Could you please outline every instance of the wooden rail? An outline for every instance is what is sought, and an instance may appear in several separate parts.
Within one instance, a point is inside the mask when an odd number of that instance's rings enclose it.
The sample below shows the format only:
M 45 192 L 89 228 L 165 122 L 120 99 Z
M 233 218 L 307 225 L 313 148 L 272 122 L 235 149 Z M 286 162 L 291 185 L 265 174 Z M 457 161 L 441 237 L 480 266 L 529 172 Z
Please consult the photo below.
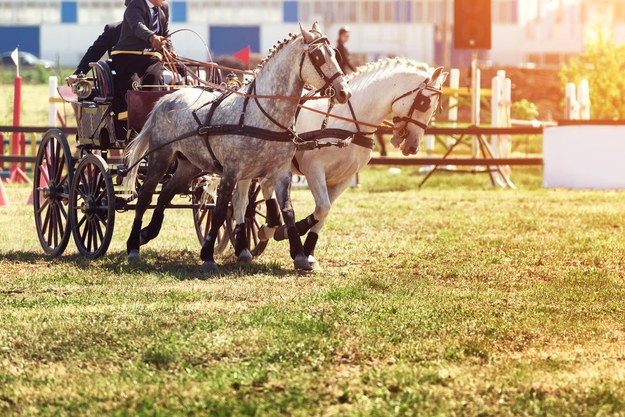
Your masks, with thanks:
M 518 165 L 523 166 L 544 164 L 542 158 L 456 158 L 413 158 L 397 158 L 373 157 L 369 163 L 371 165 L 395 165 L 399 166 L 420 165 L 453 165 L 464 166 L 481 165 L 486 166 L 509 165 Z M 492 127 L 466 127 L 462 128 L 446 127 L 432 127 L 427 130 L 427 134 L 457 136 L 484 135 L 540 135 L 544 132 L 542 127 L 521 126 L 523 127 L 498 128 Z M 46 133 L 51 127 L 32 127 L 28 126 L 15 128 L 11 126 L 0 126 L 0 132 Z M 35 156 L 0 155 L 0 162 L 35 163 Z M 63 128 L 62 131 L 67 135 L 76 135 L 76 128 Z M 118 157 L 110 157 L 108 162 L 117 163 L 121 161 Z M 388 134 L 392 133 L 392 129 L 381 129 L 380 133 Z

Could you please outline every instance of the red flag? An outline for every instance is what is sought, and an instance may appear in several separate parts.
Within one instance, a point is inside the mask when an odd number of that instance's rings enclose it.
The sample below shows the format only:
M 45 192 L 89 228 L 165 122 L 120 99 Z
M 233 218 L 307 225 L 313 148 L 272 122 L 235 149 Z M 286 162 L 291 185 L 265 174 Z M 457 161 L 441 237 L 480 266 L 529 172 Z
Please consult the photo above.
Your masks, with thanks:
M 233 57 L 245 63 L 248 69 L 249 69 L 250 65 L 250 58 L 251 48 L 249 45 L 239 51 L 235 52 L 233 55 Z

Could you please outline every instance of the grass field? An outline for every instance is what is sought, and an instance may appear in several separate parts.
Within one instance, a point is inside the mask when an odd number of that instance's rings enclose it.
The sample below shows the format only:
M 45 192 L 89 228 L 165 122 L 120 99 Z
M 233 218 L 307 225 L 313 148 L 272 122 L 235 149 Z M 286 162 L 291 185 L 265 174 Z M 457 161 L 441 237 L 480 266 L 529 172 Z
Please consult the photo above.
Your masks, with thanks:
M 266 253 L 251 266 L 236 265 L 228 256 L 220 260 L 223 275 L 209 278 L 202 274 L 190 211 L 169 212 L 161 236 L 143 250 L 144 264 L 132 267 L 125 262 L 124 249 L 132 214 L 118 214 L 112 246 L 107 257 L 92 262 L 79 258 L 71 244 L 65 256 L 52 260 L 42 256 L 35 233 L 30 206 L 23 205 L 30 191 L 25 186 L 7 185 L 12 206 L 0 209 L 0 416 L 236 416 L 555 415 L 625 415 L 625 252 L 623 223 L 625 193 L 551 190 L 540 189 L 541 172 L 514 170 L 519 190 L 491 190 L 484 177 L 435 176 L 421 192 L 415 189 L 420 177 L 410 168 L 393 177 L 380 167 L 363 170 L 361 188 L 349 190 L 337 203 L 320 239 L 317 253 L 324 271 L 310 274 L 293 273 L 286 244 L 272 242 Z M 300 218 L 311 210 L 311 198 L 306 190 L 294 191 L 295 206 Z

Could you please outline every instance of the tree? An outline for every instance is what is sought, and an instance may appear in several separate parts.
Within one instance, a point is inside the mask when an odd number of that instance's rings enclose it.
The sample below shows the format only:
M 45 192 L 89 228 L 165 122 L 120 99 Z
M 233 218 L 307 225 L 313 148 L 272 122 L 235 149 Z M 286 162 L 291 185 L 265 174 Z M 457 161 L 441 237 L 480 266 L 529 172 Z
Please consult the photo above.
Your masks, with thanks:
M 585 43 L 585 50 L 576 58 L 571 59 L 568 64 L 563 65 L 559 73 L 563 85 L 571 81 L 577 84 L 583 79 L 587 79 L 590 87 L 591 115 L 592 119 L 625 119 L 625 45 L 616 42 L 602 30 L 598 30 L 591 36 L 587 36 Z

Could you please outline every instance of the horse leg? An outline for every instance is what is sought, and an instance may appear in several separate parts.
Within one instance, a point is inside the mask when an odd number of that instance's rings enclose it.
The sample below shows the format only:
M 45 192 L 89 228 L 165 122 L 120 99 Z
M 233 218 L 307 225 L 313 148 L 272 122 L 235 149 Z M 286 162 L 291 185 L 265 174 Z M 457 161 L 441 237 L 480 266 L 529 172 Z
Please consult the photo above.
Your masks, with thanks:
M 282 213 L 283 218 L 286 226 L 290 247 L 290 254 L 294 262 L 295 269 L 302 270 L 313 270 L 304 252 L 300 236 L 295 225 L 295 216 L 290 197 L 291 179 L 291 174 L 289 170 L 277 179 L 276 186 L 276 194 Z
M 296 223 L 297 230 L 300 236 L 304 236 L 319 221 L 323 220 L 328 214 L 331 205 L 327 189 L 325 172 L 323 167 L 316 167 L 305 175 L 310 189 L 314 197 L 316 205 L 314 213 L 301 220 Z M 278 241 L 286 239 L 288 236 L 285 226 L 281 226 L 277 230 L 273 238 Z
M 231 173 L 223 172 L 217 192 L 217 198 L 215 207 L 211 221 L 211 226 L 201 250 L 200 255 L 201 260 L 204 261 L 204 271 L 211 273 L 218 273 L 218 269 L 214 259 L 214 248 L 219 231 L 223 224 L 226 218 L 229 203 L 231 199 L 234 188 L 236 184 L 235 176 Z
M 234 231 L 234 247 L 238 262 L 249 263 L 252 261 L 253 257 L 250 250 L 249 243 L 246 231 L 245 216 L 249 202 L 248 194 L 251 183 L 251 180 L 243 180 L 238 182 L 232 198 L 233 214 L 236 224 Z
M 316 269 L 320 269 L 319 263 L 314 256 L 314 254 L 320 231 L 324 225 L 333 203 L 351 184 L 351 178 L 326 188 L 325 181 L 323 185 L 324 190 L 323 194 L 323 198 L 327 198 L 322 204 L 315 193 L 316 208 L 314 213 L 314 217 L 320 219 L 317 223 L 311 227 L 304 243 L 304 251 L 307 256 L 310 263 Z
M 162 153 L 152 153 L 148 159 L 149 170 L 145 181 L 139 192 L 135 214 L 130 234 L 127 241 L 127 257 L 129 261 L 140 260 L 140 239 L 142 219 L 152 200 L 153 194 L 161 179 L 166 172 L 173 158 L 173 154 L 167 157 Z
M 157 201 L 157 206 L 154 210 L 151 220 L 147 227 L 142 229 L 140 235 L 140 243 L 142 246 L 158 236 L 163 222 L 165 208 L 171 202 L 175 195 L 186 190 L 194 176 L 200 173 L 200 170 L 193 165 L 188 160 L 179 159 L 177 168 L 172 177 L 163 187 Z
M 274 237 L 274 235 L 278 227 L 282 225 L 280 214 L 280 208 L 277 201 L 273 196 L 274 192 L 274 187 L 268 180 L 262 180 L 260 183 L 261 188 L 265 202 L 267 214 L 267 219 L 266 223 L 262 225 L 259 231 L 259 239 L 262 241 L 267 241 Z

